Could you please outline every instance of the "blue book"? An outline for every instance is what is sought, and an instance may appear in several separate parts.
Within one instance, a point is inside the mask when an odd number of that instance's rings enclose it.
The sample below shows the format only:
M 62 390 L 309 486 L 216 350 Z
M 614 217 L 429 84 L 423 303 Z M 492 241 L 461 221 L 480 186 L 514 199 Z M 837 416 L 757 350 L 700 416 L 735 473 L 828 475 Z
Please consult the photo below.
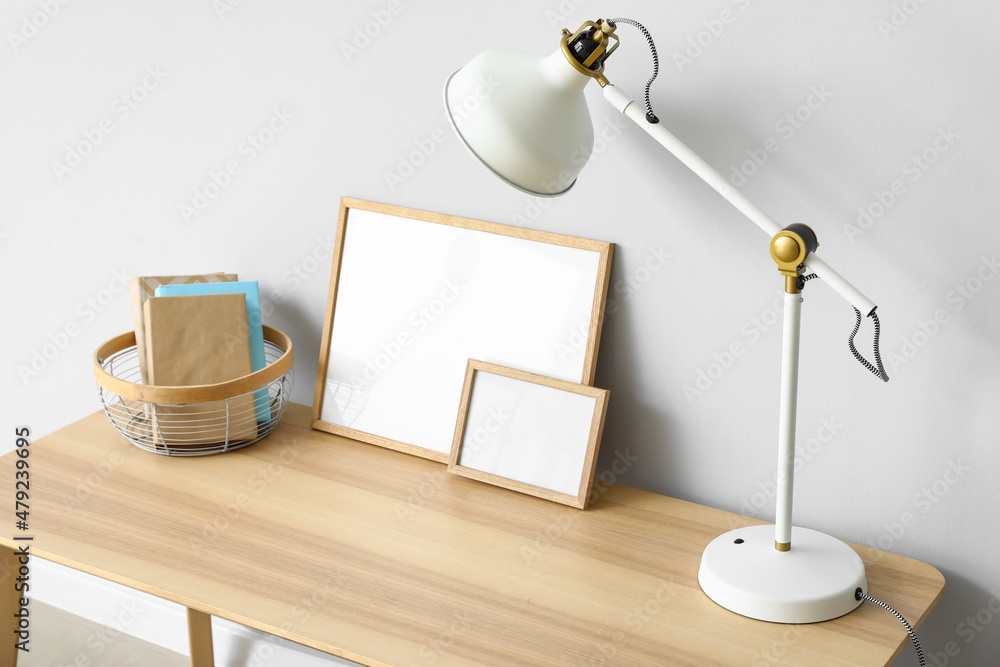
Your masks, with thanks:
M 159 285 L 155 291 L 155 296 L 173 296 L 242 293 L 246 295 L 248 330 L 252 371 L 263 369 L 266 364 L 258 281 L 240 281 L 236 282 L 206 283 L 174 285 Z M 257 408 L 257 421 L 262 422 L 270 421 L 271 417 L 267 388 L 258 391 L 254 397 Z M 234 335 L 239 335 L 243 332 L 234 332 Z

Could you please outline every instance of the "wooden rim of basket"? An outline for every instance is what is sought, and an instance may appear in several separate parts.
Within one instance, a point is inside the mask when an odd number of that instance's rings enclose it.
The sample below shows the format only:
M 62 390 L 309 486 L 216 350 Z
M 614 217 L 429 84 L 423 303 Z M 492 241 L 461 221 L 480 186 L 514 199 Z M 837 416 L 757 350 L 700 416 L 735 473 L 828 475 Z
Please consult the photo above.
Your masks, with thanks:
M 103 368 L 102 361 L 112 355 L 137 344 L 134 331 L 119 335 L 105 342 L 95 350 L 93 360 L 95 377 L 102 387 L 124 398 L 149 403 L 168 404 L 188 404 L 224 400 L 253 392 L 266 386 L 280 378 L 291 369 L 293 361 L 292 340 L 278 329 L 263 325 L 264 339 L 285 350 L 282 356 L 264 368 L 242 377 L 222 383 L 192 386 L 158 386 L 133 383 L 113 376 Z

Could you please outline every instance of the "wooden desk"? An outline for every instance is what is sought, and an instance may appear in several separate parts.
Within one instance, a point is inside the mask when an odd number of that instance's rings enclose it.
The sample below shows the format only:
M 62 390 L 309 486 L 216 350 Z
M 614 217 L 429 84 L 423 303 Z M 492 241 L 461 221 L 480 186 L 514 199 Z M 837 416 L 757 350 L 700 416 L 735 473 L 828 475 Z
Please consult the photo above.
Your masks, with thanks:
M 907 641 L 904 629 L 891 615 L 868 604 L 840 619 L 808 626 L 776 625 L 744 618 L 718 607 L 699 591 L 697 572 L 702 548 L 719 533 L 755 521 L 725 512 L 621 486 L 609 486 L 586 512 L 447 474 L 443 465 L 308 429 L 309 408 L 293 405 L 270 438 L 238 452 L 193 459 L 158 457 L 128 444 L 99 413 L 30 444 L 32 554 L 187 606 L 195 666 L 211 666 L 210 614 L 368 665 L 436 666 L 449 665 L 886 665 Z M 856 546 L 866 563 L 871 593 L 893 605 L 915 625 L 923 620 L 942 593 L 944 580 L 935 567 L 907 558 Z M 0 487 L 13 496 L 14 454 L 0 458 Z M 0 538 L 8 568 L 16 547 L 11 526 Z M 2 665 L 14 665 L 9 632 L 5 627 Z M 0 613 L 10 619 L 16 604 L 9 594 Z M 633 463 L 622 456 L 618 471 Z

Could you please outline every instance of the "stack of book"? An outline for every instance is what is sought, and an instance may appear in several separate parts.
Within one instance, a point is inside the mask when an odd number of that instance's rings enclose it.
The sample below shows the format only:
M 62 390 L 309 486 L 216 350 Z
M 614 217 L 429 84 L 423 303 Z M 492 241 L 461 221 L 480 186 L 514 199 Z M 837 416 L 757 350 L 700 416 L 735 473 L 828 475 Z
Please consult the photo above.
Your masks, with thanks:
M 147 276 L 134 279 L 131 286 L 132 304 L 139 366 L 143 384 L 162 386 L 203 386 L 234 380 L 266 366 L 258 283 L 251 281 L 238 281 L 236 274 L 216 273 L 184 276 Z M 271 417 L 267 388 L 252 393 L 216 401 L 176 405 L 147 404 L 145 408 L 150 437 L 157 446 L 167 448 L 201 447 L 205 445 L 244 442 L 257 437 L 258 422 L 268 422 Z

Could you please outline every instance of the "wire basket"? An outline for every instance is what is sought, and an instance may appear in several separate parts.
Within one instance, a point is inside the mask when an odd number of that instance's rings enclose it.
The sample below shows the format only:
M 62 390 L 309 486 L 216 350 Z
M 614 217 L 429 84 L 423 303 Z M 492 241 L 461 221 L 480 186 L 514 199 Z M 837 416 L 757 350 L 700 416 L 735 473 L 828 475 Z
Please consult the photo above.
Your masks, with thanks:
M 115 428 L 132 443 L 149 452 L 173 456 L 198 456 L 220 453 L 245 447 L 267 436 L 277 425 L 289 400 L 292 387 L 292 343 L 289 337 L 277 329 L 263 325 L 266 367 L 235 380 L 209 385 L 168 387 L 142 384 L 134 331 L 123 334 L 103 343 L 94 353 L 94 370 L 104 411 Z

